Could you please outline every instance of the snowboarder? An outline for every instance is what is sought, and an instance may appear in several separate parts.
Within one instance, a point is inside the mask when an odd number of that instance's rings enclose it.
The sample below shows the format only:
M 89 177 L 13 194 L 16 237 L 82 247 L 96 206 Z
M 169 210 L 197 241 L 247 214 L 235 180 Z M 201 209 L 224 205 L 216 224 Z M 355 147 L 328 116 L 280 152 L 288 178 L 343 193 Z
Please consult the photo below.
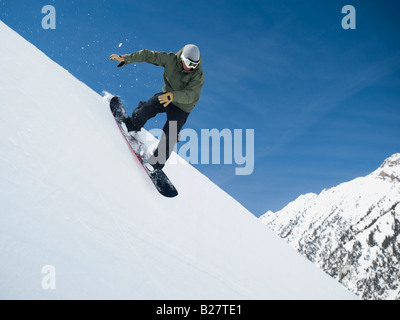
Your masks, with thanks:
M 111 54 L 110 60 L 119 62 L 118 67 L 137 62 L 145 62 L 164 67 L 164 76 L 163 74 L 164 86 L 161 92 L 156 94 L 146 102 L 141 101 L 136 109 L 132 112 L 132 117 L 121 119 L 125 124 L 128 130 L 135 132 L 140 131 L 147 121 L 155 116 L 159 113 L 166 113 L 167 120 L 163 128 L 163 134 L 160 142 L 153 154 L 147 161 L 152 164 L 154 169 L 162 169 L 171 154 L 174 147 L 178 140 L 178 136 L 189 115 L 199 100 L 202 87 L 204 83 L 204 74 L 201 65 L 202 60 L 199 49 L 196 45 L 188 44 L 176 53 L 171 53 L 152 51 L 146 49 L 126 55 Z

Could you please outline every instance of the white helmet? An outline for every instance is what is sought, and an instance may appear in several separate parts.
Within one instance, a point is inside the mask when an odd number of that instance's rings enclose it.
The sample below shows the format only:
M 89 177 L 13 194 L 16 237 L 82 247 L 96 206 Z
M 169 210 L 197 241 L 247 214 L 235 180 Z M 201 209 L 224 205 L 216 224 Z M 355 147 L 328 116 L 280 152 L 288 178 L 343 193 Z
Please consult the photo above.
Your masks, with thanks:
M 185 65 L 189 68 L 196 68 L 200 62 L 200 53 L 199 48 L 195 45 L 191 44 L 187 44 L 183 49 L 181 57 L 181 60 L 184 61 Z

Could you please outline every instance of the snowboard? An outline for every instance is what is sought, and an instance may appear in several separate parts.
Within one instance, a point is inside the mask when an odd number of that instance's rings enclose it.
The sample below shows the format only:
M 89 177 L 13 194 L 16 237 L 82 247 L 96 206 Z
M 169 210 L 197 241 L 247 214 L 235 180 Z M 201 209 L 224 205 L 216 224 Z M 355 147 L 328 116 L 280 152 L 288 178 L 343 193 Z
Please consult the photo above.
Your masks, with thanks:
M 147 149 L 146 145 L 142 142 L 137 134 L 133 134 L 129 133 L 123 128 L 122 124 L 121 117 L 127 118 L 128 115 L 122 103 L 118 97 L 115 96 L 110 99 L 110 108 L 116 122 L 120 131 L 125 139 L 130 149 L 139 161 L 142 166 L 158 191 L 163 196 L 171 198 L 177 196 L 178 192 L 167 176 L 163 170 L 156 169 L 154 170 L 149 170 L 146 153 Z

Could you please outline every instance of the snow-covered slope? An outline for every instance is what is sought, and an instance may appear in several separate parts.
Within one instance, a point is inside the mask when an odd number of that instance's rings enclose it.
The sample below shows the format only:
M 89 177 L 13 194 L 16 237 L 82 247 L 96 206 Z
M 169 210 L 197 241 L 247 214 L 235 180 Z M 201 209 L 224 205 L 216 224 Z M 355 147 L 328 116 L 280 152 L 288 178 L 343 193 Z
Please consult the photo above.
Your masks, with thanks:
M 160 196 L 137 161 L 129 151 L 114 121 L 106 101 L 6 26 L 0 21 L 0 98 L 0 299 L 23 298 L 94 298 L 155 299 L 309 299 L 350 299 L 356 297 L 294 250 L 261 223 L 237 202 L 189 165 L 167 165 L 166 170 L 181 194 L 172 200 Z
M 321 194 L 307 194 L 301 196 L 277 213 L 268 212 L 260 218 L 264 223 L 284 238 L 294 247 L 354 292 L 367 299 L 400 299 L 400 237 L 400 154 L 397 153 L 386 159 L 380 167 L 368 176 L 359 178 L 328 190 L 324 190 Z

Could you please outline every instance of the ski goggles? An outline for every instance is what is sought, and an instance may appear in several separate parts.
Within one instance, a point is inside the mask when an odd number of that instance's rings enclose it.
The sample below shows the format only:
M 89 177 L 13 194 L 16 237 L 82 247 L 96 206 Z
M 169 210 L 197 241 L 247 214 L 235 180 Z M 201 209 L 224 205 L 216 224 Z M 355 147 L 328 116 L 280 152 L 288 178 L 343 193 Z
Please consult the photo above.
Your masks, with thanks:
M 182 54 L 181 57 L 181 59 L 185 64 L 187 68 L 193 68 L 193 69 L 197 67 L 199 64 L 199 62 L 194 62 L 187 58 Z

